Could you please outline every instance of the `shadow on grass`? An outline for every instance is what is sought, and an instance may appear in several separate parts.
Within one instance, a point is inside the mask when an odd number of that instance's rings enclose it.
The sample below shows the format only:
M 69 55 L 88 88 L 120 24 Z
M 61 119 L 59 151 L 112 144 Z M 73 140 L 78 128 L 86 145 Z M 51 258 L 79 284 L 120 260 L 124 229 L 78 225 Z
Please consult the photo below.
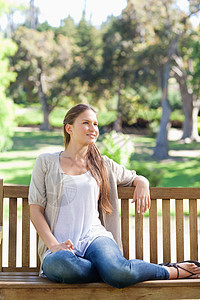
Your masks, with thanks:
M 41 131 L 43 132 L 16 132 L 14 137 L 13 138 L 13 146 L 11 150 L 9 151 L 20 151 L 33 150 L 37 150 L 41 148 L 42 146 L 51 145 L 63 145 L 63 140 L 62 133 L 56 132 L 47 132 Z
M 24 160 L 22 161 L 33 161 L 37 158 L 35 156 L 29 157 L 31 156 L 27 157 L 23 156 L 25 157 L 18 157 L 14 156 L 16 157 L 7 157 L 9 158 L 5 157 L 1 157 L 1 162 L 4 163 L 4 162 L 8 163 L 13 162 L 20 161 Z
M 200 143 L 194 142 L 193 142 L 189 144 L 182 144 L 178 141 L 170 141 L 169 143 L 170 151 L 171 149 L 174 150 L 200 150 Z

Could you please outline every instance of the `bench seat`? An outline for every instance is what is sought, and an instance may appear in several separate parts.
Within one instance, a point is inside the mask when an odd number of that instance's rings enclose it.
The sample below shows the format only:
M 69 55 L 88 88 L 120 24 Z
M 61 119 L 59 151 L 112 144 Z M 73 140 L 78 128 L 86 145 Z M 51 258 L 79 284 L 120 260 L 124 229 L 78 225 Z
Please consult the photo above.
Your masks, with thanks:
M 54 283 L 44 278 L 40 278 L 37 273 L 15 272 L 2 272 L 0 275 L 0 300 L 9 299 L 15 299 L 19 300 L 24 299 L 50 299 L 61 300 L 68 299 L 72 300 L 77 299 L 81 299 L 85 300 L 92 299 L 115 299 L 113 300 L 129 299 L 199 299 L 200 295 L 200 279 L 195 279 L 191 280 L 187 279 L 177 280 L 167 280 L 145 281 L 123 289 L 119 289 L 113 288 L 104 283 L 71 284 Z

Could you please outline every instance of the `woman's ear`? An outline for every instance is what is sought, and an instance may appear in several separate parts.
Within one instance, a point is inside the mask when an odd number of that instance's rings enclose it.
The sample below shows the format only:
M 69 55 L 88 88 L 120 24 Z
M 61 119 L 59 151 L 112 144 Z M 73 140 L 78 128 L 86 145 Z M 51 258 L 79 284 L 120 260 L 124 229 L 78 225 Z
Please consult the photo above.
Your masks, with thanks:
M 65 129 L 68 134 L 71 134 L 72 133 L 72 129 L 70 124 L 66 124 Z

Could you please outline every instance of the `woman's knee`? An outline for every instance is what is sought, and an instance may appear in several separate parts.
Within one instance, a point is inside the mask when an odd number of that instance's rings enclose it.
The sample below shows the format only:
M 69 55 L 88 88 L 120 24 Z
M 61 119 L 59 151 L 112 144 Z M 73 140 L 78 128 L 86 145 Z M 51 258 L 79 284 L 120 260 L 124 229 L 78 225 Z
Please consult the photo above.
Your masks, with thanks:
M 138 282 L 138 278 L 137 274 L 130 264 L 125 264 L 124 266 L 120 266 L 120 265 L 109 268 L 104 272 L 103 276 L 102 276 L 105 282 L 112 286 L 120 289 Z
M 62 250 L 51 254 L 44 259 L 42 266 L 44 273 L 50 280 L 58 282 L 72 283 L 78 281 L 82 275 L 82 271 L 79 267 L 78 269 L 77 258 L 74 254 L 69 251 Z

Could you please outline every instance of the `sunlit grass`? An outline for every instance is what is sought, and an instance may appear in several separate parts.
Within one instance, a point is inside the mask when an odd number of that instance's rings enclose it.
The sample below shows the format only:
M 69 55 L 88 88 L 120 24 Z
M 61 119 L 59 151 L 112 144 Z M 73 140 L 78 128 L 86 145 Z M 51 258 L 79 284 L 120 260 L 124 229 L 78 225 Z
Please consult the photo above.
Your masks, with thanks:
M 13 148 L 9 151 L 0 154 L 0 177 L 3 177 L 6 183 L 25 184 L 29 184 L 34 163 L 36 158 L 40 153 L 61 151 L 63 148 L 63 140 L 61 131 L 46 132 L 42 131 L 21 132 L 16 132 L 13 139 L 14 143 Z M 155 139 L 148 137 L 138 136 L 134 136 L 133 140 L 135 144 L 136 152 L 132 154 L 131 159 L 133 161 L 133 165 L 137 170 L 143 163 L 148 169 L 162 170 L 163 174 L 163 177 L 159 185 L 163 187 L 200 187 L 200 157 L 179 157 L 177 151 L 177 157 L 172 157 L 166 160 L 160 161 L 157 160 L 152 157 L 153 149 L 155 145 Z M 176 142 L 170 142 L 170 150 L 200 150 L 200 143 L 195 143 L 183 145 L 179 144 Z

